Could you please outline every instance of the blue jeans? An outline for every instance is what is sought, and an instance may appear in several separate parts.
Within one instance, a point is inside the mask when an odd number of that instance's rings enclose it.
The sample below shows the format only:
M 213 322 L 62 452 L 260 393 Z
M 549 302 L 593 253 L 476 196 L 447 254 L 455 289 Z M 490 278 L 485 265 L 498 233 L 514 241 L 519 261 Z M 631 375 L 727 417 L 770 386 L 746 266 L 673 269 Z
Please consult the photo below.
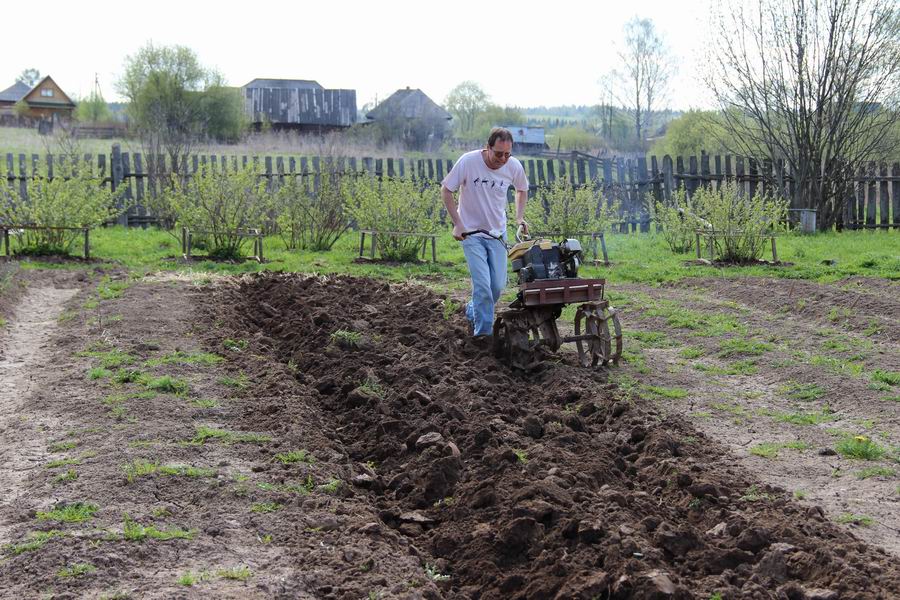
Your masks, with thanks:
M 491 335 L 494 321 L 494 307 L 507 283 L 507 251 L 503 243 L 497 240 L 473 235 L 467 237 L 461 242 L 472 280 L 472 297 L 466 307 L 466 317 L 473 325 L 475 336 Z

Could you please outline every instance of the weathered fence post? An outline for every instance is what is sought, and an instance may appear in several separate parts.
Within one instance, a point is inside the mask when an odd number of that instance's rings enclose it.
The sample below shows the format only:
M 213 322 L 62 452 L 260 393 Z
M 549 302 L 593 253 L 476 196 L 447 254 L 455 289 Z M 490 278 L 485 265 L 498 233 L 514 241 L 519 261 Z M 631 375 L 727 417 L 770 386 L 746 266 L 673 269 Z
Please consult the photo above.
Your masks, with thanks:
M 124 176 L 124 167 L 122 161 L 122 154 L 120 144 L 113 144 L 110 163 L 111 177 L 111 189 L 113 193 L 118 192 L 123 182 Z M 123 194 L 119 193 L 116 202 L 116 206 L 120 213 L 117 220 L 119 225 L 127 226 L 127 215 L 124 210 L 124 203 Z

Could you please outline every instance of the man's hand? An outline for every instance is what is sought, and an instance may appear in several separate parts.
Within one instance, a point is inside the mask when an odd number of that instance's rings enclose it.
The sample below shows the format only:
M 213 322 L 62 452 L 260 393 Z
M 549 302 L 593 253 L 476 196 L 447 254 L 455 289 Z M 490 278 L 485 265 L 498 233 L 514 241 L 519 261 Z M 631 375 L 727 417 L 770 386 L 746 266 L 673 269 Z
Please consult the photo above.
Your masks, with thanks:
M 453 238 L 461 242 L 464 238 L 462 234 L 464 231 L 462 224 L 455 224 L 452 231 Z
M 527 222 L 523 219 L 518 220 L 517 236 L 521 237 L 529 235 L 529 230 Z

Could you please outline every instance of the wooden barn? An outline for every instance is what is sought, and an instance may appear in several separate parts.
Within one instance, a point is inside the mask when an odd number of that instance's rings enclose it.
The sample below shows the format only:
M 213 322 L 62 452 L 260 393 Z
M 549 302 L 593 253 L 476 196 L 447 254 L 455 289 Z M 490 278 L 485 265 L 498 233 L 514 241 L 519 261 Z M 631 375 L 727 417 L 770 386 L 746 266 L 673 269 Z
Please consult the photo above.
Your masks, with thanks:
M 56 83 L 50 76 L 45 76 L 33 88 L 21 82 L 17 82 L 12 86 L 0 92 L 0 117 L 4 122 L 24 119 L 56 122 L 70 120 L 76 107 L 73 101 Z M 17 113 L 14 107 L 18 102 L 24 102 L 23 112 Z
M 322 133 L 347 128 L 356 123 L 357 110 L 355 90 L 336 89 L 326 89 L 317 82 L 308 80 L 266 79 L 255 79 L 242 87 L 246 110 L 251 122 L 258 130 L 268 123 L 275 130 L 292 130 L 304 132 Z
M 449 122 L 452 118 L 451 114 L 434 102 L 422 90 L 407 88 L 396 91 L 366 114 L 367 123 L 380 123 L 395 131 L 398 137 L 413 147 L 420 149 L 431 149 L 439 147 L 449 128 Z

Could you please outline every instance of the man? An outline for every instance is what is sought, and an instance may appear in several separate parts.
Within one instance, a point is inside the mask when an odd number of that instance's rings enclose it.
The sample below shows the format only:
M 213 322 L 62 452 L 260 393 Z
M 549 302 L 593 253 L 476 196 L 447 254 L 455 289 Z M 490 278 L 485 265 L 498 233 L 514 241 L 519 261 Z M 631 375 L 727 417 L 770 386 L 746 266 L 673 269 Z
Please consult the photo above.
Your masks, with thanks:
M 491 336 L 493 327 L 494 307 L 507 283 L 507 250 L 503 242 L 480 233 L 463 236 L 463 233 L 481 229 L 505 240 L 507 225 L 507 191 L 511 185 L 516 190 L 515 199 L 516 223 L 527 235 L 527 223 L 523 220 L 529 185 L 522 163 L 510 155 L 513 143 L 511 132 L 502 128 L 494 128 L 490 134 L 485 148 L 463 154 L 442 182 L 442 198 L 453 224 L 453 238 L 461 241 L 472 280 L 472 297 L 466 307 L 466 316 L 472 324 L 474 337 Z M 453 194 L 458 191 L 459 195 L 458 209 Z

